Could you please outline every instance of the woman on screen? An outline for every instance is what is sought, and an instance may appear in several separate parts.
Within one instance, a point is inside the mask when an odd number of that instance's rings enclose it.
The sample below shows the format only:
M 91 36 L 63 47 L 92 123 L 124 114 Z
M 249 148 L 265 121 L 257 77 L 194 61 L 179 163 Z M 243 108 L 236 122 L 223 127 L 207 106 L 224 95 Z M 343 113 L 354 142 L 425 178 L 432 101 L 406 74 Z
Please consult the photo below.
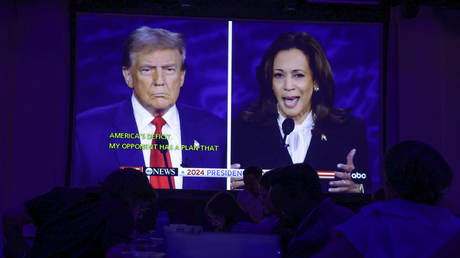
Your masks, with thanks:
M 332 71 L 327 58 L 320 44 L 310 35 L 304 32 L 282 34 L 270 45 L 257 68 L 257 78 L 260 89 L 260 96 L 256 104 L 243 111 L 238 119 L 232 124 L 232 163 L 237 163 L 244 167 L 253 165 L 268 169 L 296 163 L 306 162 L 319 171 L 331 171 L 320 174 L 321 179 L 329 177 L 333 181 L 323 180 L 323 189 L 330 192 L 364 192 L 363 183 L 351 179 L 359 177 L 365 181 L 371 181 L 367 174 L 368 160 L 366 131 L 362 121 L 345 110 L 334 106 L 334 92 L 335 86 Z

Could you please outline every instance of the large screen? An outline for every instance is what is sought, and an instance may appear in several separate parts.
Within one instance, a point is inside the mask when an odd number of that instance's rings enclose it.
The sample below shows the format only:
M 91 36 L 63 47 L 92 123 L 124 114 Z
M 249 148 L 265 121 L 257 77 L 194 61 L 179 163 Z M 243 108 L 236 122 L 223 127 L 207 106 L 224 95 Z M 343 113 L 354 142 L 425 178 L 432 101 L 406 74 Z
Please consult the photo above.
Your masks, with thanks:
M 369 193 L 381 186 L 380 172 L 382 121 L 381 92 L 382 24 L 313 22 L 169 17 L 130 15 L 77 13 L 75 34 L 74 109 L 75 113 L 71 184 L 75 186 L 95 185 L 112 171 L 121 167 L 134 167 L 149 175 L 153 187 L 172 189 L 222 190 L 237 187 L 244 167 L 257 166 L 267 170 L 307 161 L 316 170 L 326 190 L 330 180 L 339 180 L 334 171 L 344 172 L 337 164 L 351 165 L 353 169 L 348 169 L 353 181 L 364 186 L 364 192 Z M 169 46 L 177 44 L 170 39 L 149 43 L 148 32 L 180 38 L 184 44 L 184 50 Z M 283 127 L 288 117 L 294 122 L 290 130 Z M 133 39 L 140 41 L 130 49 L 125 47 Z M 326 80 L 328 71 L 333 76 L 333 82 Z M 316 57 L 308 51 L 318 52 Z

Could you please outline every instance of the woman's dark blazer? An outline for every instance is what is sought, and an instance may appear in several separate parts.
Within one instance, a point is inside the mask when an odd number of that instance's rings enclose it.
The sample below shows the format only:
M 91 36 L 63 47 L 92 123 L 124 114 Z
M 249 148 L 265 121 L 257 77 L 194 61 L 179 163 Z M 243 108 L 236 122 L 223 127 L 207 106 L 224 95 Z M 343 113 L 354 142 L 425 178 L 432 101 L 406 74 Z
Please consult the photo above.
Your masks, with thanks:
M 366 173 L 366 180 L 362 181 L 354 180 L 358 183 L 364 183 L 365 189 L 370 189 L 371 184 L 371 180 L 368 169 L 368 149 L 365 125 L 359 118 L 349 114 L 343 124 L 336 124 L 329 126 L 321 132 L 312 133 L 312 138 L 304 161 L 318 171 L 342 171 L 336 167 L 338 163 L 346 164 L 346 155 L 355 147 L 357 151 L 354 157 L 355 172 Z M 276 121 L 267 126 L 255 125 L 244 121 L 240 118 L 232 120 L 232 148 L 231 157 L 232 163 L 240 163 L 243 168 L 250 166 L 256 166 L 266 169 L 270 169 L 291 165 L 292 161 L 287 150 L 282 142 L 280 130 Z M 322 180 L 323 191 L 327 191 L 329 180 Z

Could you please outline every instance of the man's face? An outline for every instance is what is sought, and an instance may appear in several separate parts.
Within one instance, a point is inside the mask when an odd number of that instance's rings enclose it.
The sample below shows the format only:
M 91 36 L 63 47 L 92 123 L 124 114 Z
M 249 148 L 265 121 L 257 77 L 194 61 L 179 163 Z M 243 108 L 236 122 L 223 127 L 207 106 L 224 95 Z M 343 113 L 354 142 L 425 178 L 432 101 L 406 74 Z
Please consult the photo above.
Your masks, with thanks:
M 181 56 L 178 49 L 159 49 L 155 50 L 136 52 L 134 61 L 131 67 L 123 67 L 123 75 L 128 86 L 133 89 L 135 95 L 143 107 L 147 109 L 152 115 L 163 115 L 169 108 L 175 104 L 184 81 L 185 75 L 185 71 L 181 69 Z

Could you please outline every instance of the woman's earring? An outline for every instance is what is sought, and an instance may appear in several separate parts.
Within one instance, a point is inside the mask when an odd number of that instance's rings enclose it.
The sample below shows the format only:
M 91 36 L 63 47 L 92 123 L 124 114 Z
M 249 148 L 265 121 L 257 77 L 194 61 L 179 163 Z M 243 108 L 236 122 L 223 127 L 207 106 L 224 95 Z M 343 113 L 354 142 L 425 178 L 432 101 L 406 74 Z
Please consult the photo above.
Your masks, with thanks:
M 320 90 L 318 86 L 316 85 L 314 85 L 314 91 L 317 92 Z

